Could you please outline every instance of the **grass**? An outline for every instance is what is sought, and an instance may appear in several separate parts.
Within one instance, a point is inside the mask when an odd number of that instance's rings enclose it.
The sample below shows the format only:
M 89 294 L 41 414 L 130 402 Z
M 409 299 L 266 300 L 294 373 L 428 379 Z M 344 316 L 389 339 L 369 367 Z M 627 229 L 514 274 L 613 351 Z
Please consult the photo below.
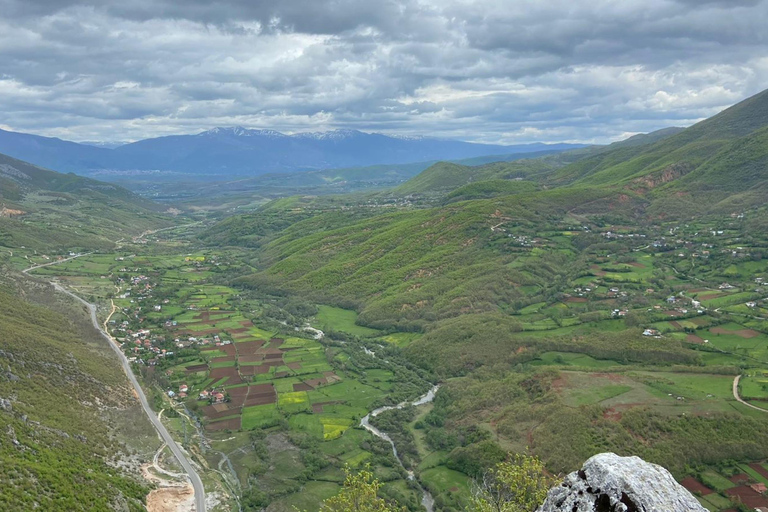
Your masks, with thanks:
M 320 329 L 329 330 L 341 331 L 356 335 L 365 337 L 377 334 L 377 330 L 355 324 L 359 313 L 354 311 L 325 305 L 319 305 L 316 317 L 316 323 Z
M 274 425 L 283 417 L 278 410 L 276 404 L 267 404 L 243 408 L 242 420 L 241 428 L 244 430 L 251 430 L 257 428 L 261 428 Z

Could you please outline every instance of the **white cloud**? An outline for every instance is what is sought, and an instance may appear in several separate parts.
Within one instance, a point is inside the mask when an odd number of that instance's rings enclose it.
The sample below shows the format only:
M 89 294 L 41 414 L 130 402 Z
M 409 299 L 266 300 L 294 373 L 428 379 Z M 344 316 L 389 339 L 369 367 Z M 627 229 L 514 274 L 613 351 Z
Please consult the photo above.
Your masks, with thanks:
M 294 131 L 340 128 L 452 137 L 487 142 L 575 141 L 607 142 L 625 134 L 694 122 L 764 88 L 768 80 L 767 44 L 768 1 L 606 0 L 507 1 L 503 0 L 403 0 L 380 3 L 337 0 L 332 4 L 318 0 L 187 2 L 136 0 L 130 3 L 0 0 L 0 11 L 7 13 L 0 21 L 0 122 L 13 129 L 80 140 L 127 140 L 174 133 L 192 133 L 218 125 L 238 125 Z

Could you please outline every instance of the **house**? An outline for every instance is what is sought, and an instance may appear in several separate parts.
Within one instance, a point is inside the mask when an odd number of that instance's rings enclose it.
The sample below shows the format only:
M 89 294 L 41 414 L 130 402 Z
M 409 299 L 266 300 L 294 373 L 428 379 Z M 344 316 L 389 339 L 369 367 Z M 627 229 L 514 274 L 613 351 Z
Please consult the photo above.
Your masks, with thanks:
M 175 392 L 171 390 L 170 389 L 167 393 L 168 396 L 172 398 L 175 396 Z
M 768 492 L 768 487 L 763 483 L 755 483 L 750 485 L 751 488 L 755 491 L 761 494 Z
M 643 336 L 659 336 L 659 331 L 655 329 L 652 329 L 648 328 L 650 329 L 645 329 L 643 333 Z
M 676 301 L 677 300 L 675 296 L 671 296 L 666 299 L 668 304 L 674 304 Z
M 181 399 L 183 399 L 187 397 L 187 393 L 183 392 L 181 392 L 178 394 L 178 398 Z
M 205 390 L 204 390 L 199 393 L 199 397 L 197 397 L 201 400 L 207 400 L 210 394 L 209 391 Z
M 185 384 L 183 384 L 179 386 L 179 391 L 184 393 L 188 391 L 188 386 Z
M 155 305 L 154 307 L 154 311 L 158 312 L 162 310 L 162 306 L 160 305 Z
M 213 396 L 215 402 L 217 403 L 221 403 L 224 401 L 225 397 L 225 395 L 224 394 L 219 392 L 220 393 L 215 393 Z
M 757 306 L 756 302 L 750 301 L 745 303 L 747 307 L 751 308 L 755 308 Z

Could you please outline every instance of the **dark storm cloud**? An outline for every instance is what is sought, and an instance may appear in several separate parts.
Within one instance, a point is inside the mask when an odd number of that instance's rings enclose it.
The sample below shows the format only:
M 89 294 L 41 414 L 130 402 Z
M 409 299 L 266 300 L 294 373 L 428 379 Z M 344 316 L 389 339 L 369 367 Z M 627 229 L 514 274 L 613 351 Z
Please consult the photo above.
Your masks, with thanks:
M 0 126 L 77 139 L 130 139 L 234 124 L 291 131 L 345 128 L 455 137 L 490 142 L 516 142 L 538 140 L 606 141 L 626 134 L 693 122 L 766 87 L 768 80 L 768 0 L 737 1 L 665 0 L 534 0 L 270 1 L 136 0 L 130 1 L 0 1 Z

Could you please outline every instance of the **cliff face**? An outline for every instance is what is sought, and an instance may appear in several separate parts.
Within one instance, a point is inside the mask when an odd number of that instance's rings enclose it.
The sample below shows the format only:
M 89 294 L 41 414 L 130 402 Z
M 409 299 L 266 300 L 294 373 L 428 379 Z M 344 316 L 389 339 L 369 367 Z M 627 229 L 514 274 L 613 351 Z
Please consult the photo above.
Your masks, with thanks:
M 677 482 L 667 470 L 657 465 L 648 463 L 637 457 L 621 457 L 612 453 L 605 453 L 594 456 L 585 462 L 581 470 L 569 474 L 561 485 L 550 490 L 544 504 L 539 508 L 537 512 L 707 512 L 690 493 Z

